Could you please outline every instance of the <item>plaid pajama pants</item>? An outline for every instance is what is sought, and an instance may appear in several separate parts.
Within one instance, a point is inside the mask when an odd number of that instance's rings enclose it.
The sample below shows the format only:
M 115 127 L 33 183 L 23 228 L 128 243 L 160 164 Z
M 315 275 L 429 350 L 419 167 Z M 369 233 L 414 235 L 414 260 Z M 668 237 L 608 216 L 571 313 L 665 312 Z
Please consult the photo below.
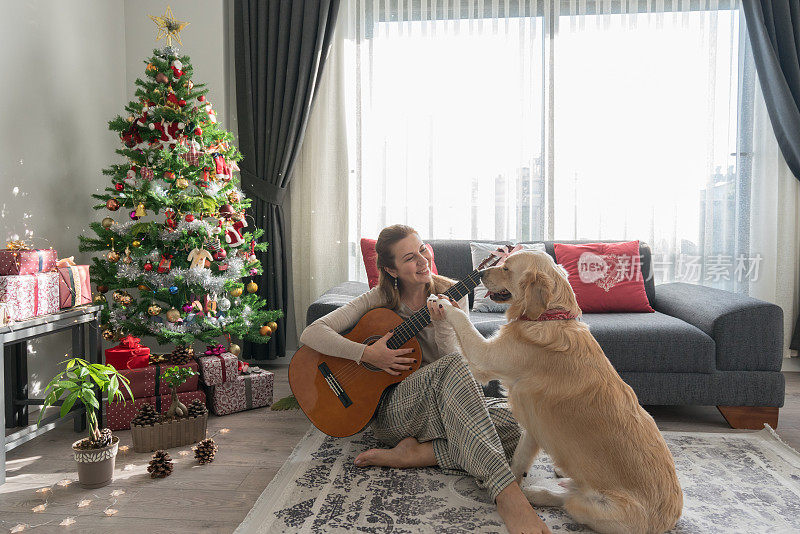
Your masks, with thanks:
M 509 466 L 521 434 L 521 428 L 513 417 L 506 399 L 485 397 L 481 387 L 474 378 L 460 353 L 452 353 L 424 366 L 398 384 L 386 390 L 370 423 L 375 437 L 384 444 L 393 447 L 403 439 L 413 435 L 420 443 L 432 441 L 435 457 L 442 471 L 449 474 L 468 474 L 474 477 L 478 486 L 487 490 L 492 500 L 515 479 Z

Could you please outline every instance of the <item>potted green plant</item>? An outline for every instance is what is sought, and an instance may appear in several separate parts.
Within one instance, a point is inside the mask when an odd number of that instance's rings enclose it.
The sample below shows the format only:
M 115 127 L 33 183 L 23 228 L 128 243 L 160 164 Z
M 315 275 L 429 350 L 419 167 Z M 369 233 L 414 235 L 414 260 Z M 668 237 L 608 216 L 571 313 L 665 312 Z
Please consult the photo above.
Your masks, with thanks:
M 100 400 L 105 393 L 110 402 L 126 401 L 121 387 L 123 386 L 133 401 L 133 395 L 128 385 L 129 380 L 118 373 L 114 366 L 90 363 L 78 357 L 60 363 L 66 363 L 65 369 L 53 378 L 45 389 L 45 399 L 37 424 L 41 424 L 45 409 L 56 404 L 64 396 L 60 409 L 60 416 L 64 417 L 79 400 L 85 405 L 89 436 L 72 443 L 74 457 L 78 465 L 78 473 L 79 483 L 86 488 L 97 488 L 107 485 L 112 481 L 119 439 L 107 428 L 99 429 L 97 413 L 102 409 L 95 388 L 99 389 Z
M 189 408 L 180 402 L 177 393 L 178 388 L 190 377 L 197 374 L 192 368 L 175 366 L 166 369 L 162 377 L 170 387 L 172 401 L 169 409 L 163 417 L 153 417 L 154 411 L 151 406 L 146 404 L 141 407 L 140 411 L 131 423 L 131 433 L 134 452 L 155 451 L 195 443 L 205 438 L 207 430 L 207 423 L 208 413 L 203 401 L 195 400 Z

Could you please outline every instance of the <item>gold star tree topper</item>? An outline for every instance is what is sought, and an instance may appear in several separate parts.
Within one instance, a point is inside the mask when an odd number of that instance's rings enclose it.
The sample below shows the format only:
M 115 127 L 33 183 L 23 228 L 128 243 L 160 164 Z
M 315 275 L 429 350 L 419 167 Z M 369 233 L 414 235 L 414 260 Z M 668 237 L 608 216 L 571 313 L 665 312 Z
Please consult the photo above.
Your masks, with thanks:
M 156 24 L 159 31 L 158 35 L 156 38 L 157 41 L 165 37 L 167 45 L 171 47 L 171 41 L 173 38 L 182 46 L 179 34 L 190 23 L 183 21 L 179 21 L 175 19 L 170 7 L 171 6 L 167 6 L 164 16 L 149 16 Z

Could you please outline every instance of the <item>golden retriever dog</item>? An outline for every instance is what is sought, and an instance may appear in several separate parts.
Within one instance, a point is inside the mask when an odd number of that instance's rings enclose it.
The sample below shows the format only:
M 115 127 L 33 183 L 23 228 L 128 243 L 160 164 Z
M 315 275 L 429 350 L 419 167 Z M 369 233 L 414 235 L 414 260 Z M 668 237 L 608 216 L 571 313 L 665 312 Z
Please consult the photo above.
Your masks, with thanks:
M 509 301 L 508 322 L 487 340 L 474 327 L 466 314 L 435 295 L 429 297 L 444 307 L 445 319 L 454 327 L 464 357 L 477 380 L 483 383 L 498 378 L 507 390 L 512 412 L 523 430 L 510 467 L 519 482 L 541 449 L 549 454 L 557 468 L 571 478 L 560 483 L 567 490 L 555 492 L 539 487 L 522 489 L 533 505 L 562 506 L 576 520 L 601 533 L 662 533 L 674 527 L 682 512 L 683 496 L 671 454 L 652 417 L 640 406 L 633 390 L 620 378 L 585 323 L 575 319 L 535 320 L 544 312 L 566 311 L 579 318 L 581 312 L 564 268 L 556 264 L 548 253 L 536 251 L 522 251 L 510 255 L 502 266 L 488 268 L 481 279 L 495 301 Z

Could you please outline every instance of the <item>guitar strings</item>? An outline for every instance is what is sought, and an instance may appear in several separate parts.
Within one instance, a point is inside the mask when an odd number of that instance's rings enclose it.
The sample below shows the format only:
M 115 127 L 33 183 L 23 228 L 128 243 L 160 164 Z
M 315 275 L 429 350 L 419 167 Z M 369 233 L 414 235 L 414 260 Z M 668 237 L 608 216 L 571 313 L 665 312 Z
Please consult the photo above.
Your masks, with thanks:
M 409 324 L 414 327 L 418 328 L 417 332 L 428 325 L 431 321 L 427 304 L 394 328 L 395 335 L 408 336 L 396 347 L 399 348 L 409 340 L 416 335 L 413 330 L 409 328 Z M 362 374 L 361 370 L 365 367 L 356 363 L 346 364 L 347 369 L 343 369 L 338 376 L 334 372 L 333 376 L 343 388 L 351 383 Z M 444 295 L 458 301 L 471 290 L 467 288 L 465 282 L 461 281 L 448 288 Z M 479 275 L 476 269 L 466 278 L 475 285 L 475 275 Z M 420 353 L 419 359 L 423 358 Z M 403 357 L 410 357 L 407 354 Z M 394 339 L 394 336 L 389 340 Z
M 416 335 L 413 327 L 417 328 L 417 332 L 426 327 L 432 321 L 427 305 L 411 315 L 393 329 L 395 334 L 389 340 L 404 338 L 400 344 L 393 350 L 397 350 L 409 340 Z M 361 372 L 364 367 L 355 362 L 345 364 L 338 374 L 332 373 L 334 377 L 343 388 L 351 383 L 362 374 Z M 464 281 L 459 281 L 444 292 L 444 295 L 458 301 L 472 289 L 468 289 Z M 465 278 L 471 282 L 474 288 L 477 284 L 475 279 L 480 277 L 477 269 Z M 421 353 L 417 358 L 421 360 L 422 356 Z M 402 357 L 410 357 L 407 354 Z

